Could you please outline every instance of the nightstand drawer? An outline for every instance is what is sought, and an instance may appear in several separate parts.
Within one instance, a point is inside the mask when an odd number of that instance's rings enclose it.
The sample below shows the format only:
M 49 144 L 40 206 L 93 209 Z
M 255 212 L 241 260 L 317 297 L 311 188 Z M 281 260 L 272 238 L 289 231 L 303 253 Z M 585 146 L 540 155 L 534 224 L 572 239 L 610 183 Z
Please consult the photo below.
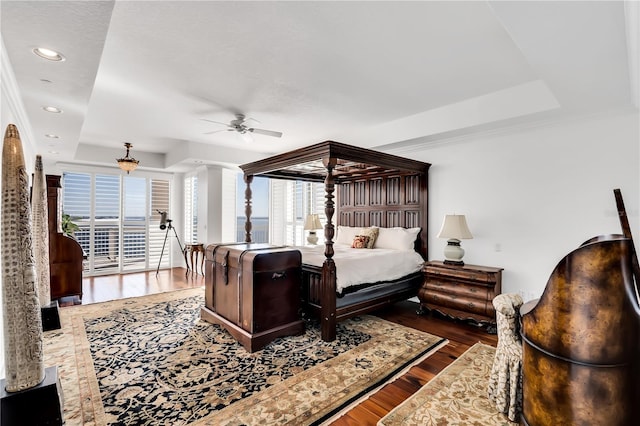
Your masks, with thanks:
M 433 291 L 426 289 L 419 292 L 422 297 L 421 298 L 427 306 L 450 308 L 487 317 L 495 317 L 495 311 L 490 301 L 475 298 L 466 296 L 461 296 Z
M 487 299 L 492 292 L 487 291 L 487 285 L 478 285 L 478 283 L 473 283 L 466 281 L 457 282 L 440 276 L 430 276 L 425 279 L 423 288 L 437 292 L 457 295 L 462 296 L 466 296 L 477 299 Z
M 458 279 L 482 282 L 483 283 L 493 284 L 497 281 L 500 271 L 490 271 L 483 269 L 476 269 L 467 265 L 460 267 L 452 267 L 427 263 L 423 270 L 428 274 L 440 276 L 444 276 L 450 279 Z

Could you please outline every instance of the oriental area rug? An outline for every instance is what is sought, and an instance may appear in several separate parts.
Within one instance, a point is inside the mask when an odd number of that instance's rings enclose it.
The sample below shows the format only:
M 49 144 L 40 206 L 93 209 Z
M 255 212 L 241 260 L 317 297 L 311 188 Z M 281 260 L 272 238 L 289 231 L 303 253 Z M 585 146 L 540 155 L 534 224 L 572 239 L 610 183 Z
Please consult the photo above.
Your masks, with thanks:
M 276 339 L 261 351 L 249 353 L 222 328 L 199 319 L 204 300 L 204 288 L 199 288 L 89 305 L 60 308 L 62 329 L 44 332 L 45 367 L 57 366 L 63 392 L 66 425 L 239 425 L 272 424 L 302 425 L 321 424 L 429 355 L 446 343 L 444 339 L 371 316 L 363 316 L 339 323 L 335 342 L 323 342 L 317 327 L 309 322 L 303 335 Z
M 499 412 L 489 400 L 487 394 L 487 387 L 495 353 L 494 347 L 480 343 L 476 344 L 443 370 L 413 395 L 391 411 L 378 422 L 378 426 L 461 426 L 465 425 L 484 426 L 509 426 L 518 424 L 509 421 L 506 415 Z

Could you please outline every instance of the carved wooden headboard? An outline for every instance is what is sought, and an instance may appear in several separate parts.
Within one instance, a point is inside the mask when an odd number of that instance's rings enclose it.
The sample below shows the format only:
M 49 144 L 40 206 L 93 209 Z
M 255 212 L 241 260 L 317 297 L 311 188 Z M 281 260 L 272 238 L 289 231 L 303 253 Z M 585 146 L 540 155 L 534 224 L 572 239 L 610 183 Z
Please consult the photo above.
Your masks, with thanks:
M 427 182 L 426 175 L 418 174 L 397 174 L 388 176 L 370 177 L 341 183 L 338 188 L 336 221 L 338 225 L 366 227 L 370 226 L 389 227 L 421 228 L 426 241 L 427 230 Z M 416 249 L 426 260 L 427 252 L 427 247 L 422 238 L 418 238 Z

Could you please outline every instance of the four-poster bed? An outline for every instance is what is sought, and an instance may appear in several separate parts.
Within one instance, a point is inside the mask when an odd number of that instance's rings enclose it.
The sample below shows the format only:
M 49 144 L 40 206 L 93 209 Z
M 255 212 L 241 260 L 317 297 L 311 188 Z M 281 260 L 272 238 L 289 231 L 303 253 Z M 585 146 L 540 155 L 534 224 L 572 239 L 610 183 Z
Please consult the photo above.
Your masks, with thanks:
M 427 256 L 427 197 L 428 171 L 430 164 L 368 149 L 348 145 L 332 141 L 327 141 L 240 166 L 244 173 L 246 209 L 245 242 L 251 242 L 251 182 L 255 176 L 325 183 L 326 196 L 324 209 L 327 220 L 324 228 L 325 242 L 322 267 L 303 263 L 303 282 L 302 297 L 306 309 L 318 314 L 321 322 L 321 336 L 326 342 L 336 338 L 336 322 L 357 315 L 372 311 L 388 304 L 415 296 L 422 282 L 422 274 L 418 271 L 394 281 L 386 287 L 377 282 L 372 286 L 358 286 L 364 290 L 351 293 L 340 298 L 336 298 L 336 265 L 334 259 L 334 246 L 335 226 L 355 227 L 412 228 L 418 233 L 413 247 L 425 260 Z

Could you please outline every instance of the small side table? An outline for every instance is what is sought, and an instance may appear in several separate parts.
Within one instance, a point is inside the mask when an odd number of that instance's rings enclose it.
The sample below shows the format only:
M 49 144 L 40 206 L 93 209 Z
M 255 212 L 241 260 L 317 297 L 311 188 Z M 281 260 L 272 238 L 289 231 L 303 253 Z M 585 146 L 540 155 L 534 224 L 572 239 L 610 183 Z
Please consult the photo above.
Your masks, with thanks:
M 200 243 L 189 243 L 185 244 L 183 253 L 187 267 L 187 274 L 192 271 L 198 274 L 197 268 L 198 264 L 198 257 L 201 256 L 200 263 L 200 270 L 203 276 L 204 274 L 204 267 L 205 249 L 204 244 Z M 195 256 L 195 264 L 194 261 L 194 254 Z
M 473 265 L 458 266 L 445 264 L 441 261 L 431 261 L 425 263 L 423 267 L 424 281 L 418 295 L 420 302 L 419 314 L 433 310 L 452 318 L 465 321 L 469 321 L 486 326 L 487 332 L 496 334 L 496 314 L 492 302 L 494 297 L 501 293 L 502 268 Z

